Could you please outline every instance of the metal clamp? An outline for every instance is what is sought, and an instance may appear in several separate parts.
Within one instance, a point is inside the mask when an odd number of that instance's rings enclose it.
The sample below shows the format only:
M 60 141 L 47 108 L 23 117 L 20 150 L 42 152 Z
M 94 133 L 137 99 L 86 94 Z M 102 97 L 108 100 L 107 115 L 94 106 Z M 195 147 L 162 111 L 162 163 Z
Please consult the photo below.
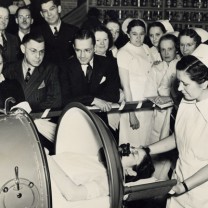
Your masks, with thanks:
M 12 102 L 10 103 L 14 103 L 17 101 L 12 97 L 10 97 L 6 99 L 4 105 L 4 109 L 0 109 L 0 113 L 5 113 L 3 114 L 8 115 L 9 109 L 9 103 Z

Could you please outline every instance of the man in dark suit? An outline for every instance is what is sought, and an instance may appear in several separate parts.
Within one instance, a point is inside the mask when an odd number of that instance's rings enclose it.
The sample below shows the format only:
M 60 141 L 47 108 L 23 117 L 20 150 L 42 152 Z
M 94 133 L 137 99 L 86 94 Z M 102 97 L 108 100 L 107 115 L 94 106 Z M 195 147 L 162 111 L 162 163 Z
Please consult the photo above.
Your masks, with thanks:
M 61 105 L 61 97 L 60 84 L 58 78 L 58 67 L 43 60 L 45 51 L 45 47 L 44 38 L 40 34 L 34 33 L 30 33 L 25 35 L 22 41 L 21 50 L 24 55 L 23 60 L 9 65 L 3 72 L 4 76 L 8 78 L 17 80 L 21 85 L 24 91 L 26 101 L 28 101 L 31 107 L 33 112 L 42 111 L 49 108 L 59 108 Z
M 30 9 L 26 6 L 25 6 L 18 8 L 15 15 L 15 21 L 18 26 L 17 36 L 18 36 L 20 44 L 24 36 L 30 32 L 31 31 L 31 27 L 33 23 L 33 18 L 32 18 Z
M 61 7 L 60 0 L 41 0 L 40 5 L 41 12 L 40 10 L 40 12 L 46 23 L 41 25 L 36 29 L 41 30 L 41 31 L 44 37 L 46 46 L 46 59 L 52 61 L 59 66 L 61 66 L 62 62 L 64 61 L 74 54 L 74 51 L 72 45 L 72 40 L 73 36 L 78 29 L 78 28 L 74 26 L 61 21 L 60 15 L 61 11 Z
M 113 65 L 106 57 L 100 56 L 94 54 L 95 40 L 94 34 L 90 30 L 81 29 L 76 33 L 73 41 L 73 45 L 75 50 L 76 56 L 72 57 L 65 65 L 66 67 L 63 71 L 61 75 L 62 92 L 63 104 L 66 105 L 70 102 L 75 101 L 80 102 L 88 106 L 93 105 L 99 108 L 101 111 L 106 112 L 111 109 L 111 104 L 119 101 L 119 76 L 118 74 L 117 65 Z
M 6 64 L 9 63 L 16 61 L 17 61 L 18 56 L 19 52 L 19 48 L 18 41 L 17 37 L 7 32 L 6 31 L 9 21 L 9 12 L 8 8 L 1 6 L 0 7 L 0 16 L 1 14 L 0 23 L 0 43 L 3 47 L 3 52 L 4 60 Z

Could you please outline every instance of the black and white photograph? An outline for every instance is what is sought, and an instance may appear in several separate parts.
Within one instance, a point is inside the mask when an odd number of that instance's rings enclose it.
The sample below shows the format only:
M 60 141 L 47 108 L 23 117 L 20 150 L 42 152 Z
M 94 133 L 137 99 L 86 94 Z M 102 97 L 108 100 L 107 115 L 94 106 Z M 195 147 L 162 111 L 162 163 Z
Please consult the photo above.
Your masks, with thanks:
M 0 208 L 204 208 L 208 208 L 208 113 L 208 0 L 0 0 L 0 167 Z

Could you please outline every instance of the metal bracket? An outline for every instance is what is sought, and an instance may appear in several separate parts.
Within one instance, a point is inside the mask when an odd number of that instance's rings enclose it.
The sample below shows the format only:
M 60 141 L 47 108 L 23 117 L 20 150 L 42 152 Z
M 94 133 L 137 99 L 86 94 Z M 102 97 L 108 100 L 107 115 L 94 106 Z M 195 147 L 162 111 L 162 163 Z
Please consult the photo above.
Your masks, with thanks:
M 14 103 L 17 101 L 12 97 L 10 97 L 6 99 L 4 105 L 4 109 L 0 109 L 0 113 L 5 113 L 3 114 L 8 115 L 9 109 L 9 103 L 12 102 L 10 103 Z

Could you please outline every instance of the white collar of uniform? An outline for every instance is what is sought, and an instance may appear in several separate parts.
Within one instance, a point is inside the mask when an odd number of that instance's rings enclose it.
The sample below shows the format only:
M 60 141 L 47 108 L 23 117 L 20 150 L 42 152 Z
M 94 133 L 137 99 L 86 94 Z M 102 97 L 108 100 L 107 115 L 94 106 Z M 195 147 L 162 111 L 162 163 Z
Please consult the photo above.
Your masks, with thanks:
M 207 108 L 208 104 L 208 98 L 206 99 L 205 99 L 199 102 L 196 102 L 196 105 L 198 109 L 206 121 L 208 122 L 208 106 Z
M 192 100 L 190 101 L 183 98 L 182 97 L 181 103 L 191 104 L 195 104 L 196 102 L 196 100 Z
M 49 26 L 51 29 L 54 35 L 55 30 L 54 27 L 56 27 L 58 32 L 60 31 L 61 24 L 61 20 L 59 20 L 56 26 L 53 26 L 49 25 Z
M 191 101 L 185 100 L 184 97 L 181 101 L 181 103 L 190 104 L 194 104 L 197 108 L 206 121 L 208 122 L 208 107 L 207 109 L 208 103 L 208 98 L 198 102 L 196 102 L 196 100 Z

